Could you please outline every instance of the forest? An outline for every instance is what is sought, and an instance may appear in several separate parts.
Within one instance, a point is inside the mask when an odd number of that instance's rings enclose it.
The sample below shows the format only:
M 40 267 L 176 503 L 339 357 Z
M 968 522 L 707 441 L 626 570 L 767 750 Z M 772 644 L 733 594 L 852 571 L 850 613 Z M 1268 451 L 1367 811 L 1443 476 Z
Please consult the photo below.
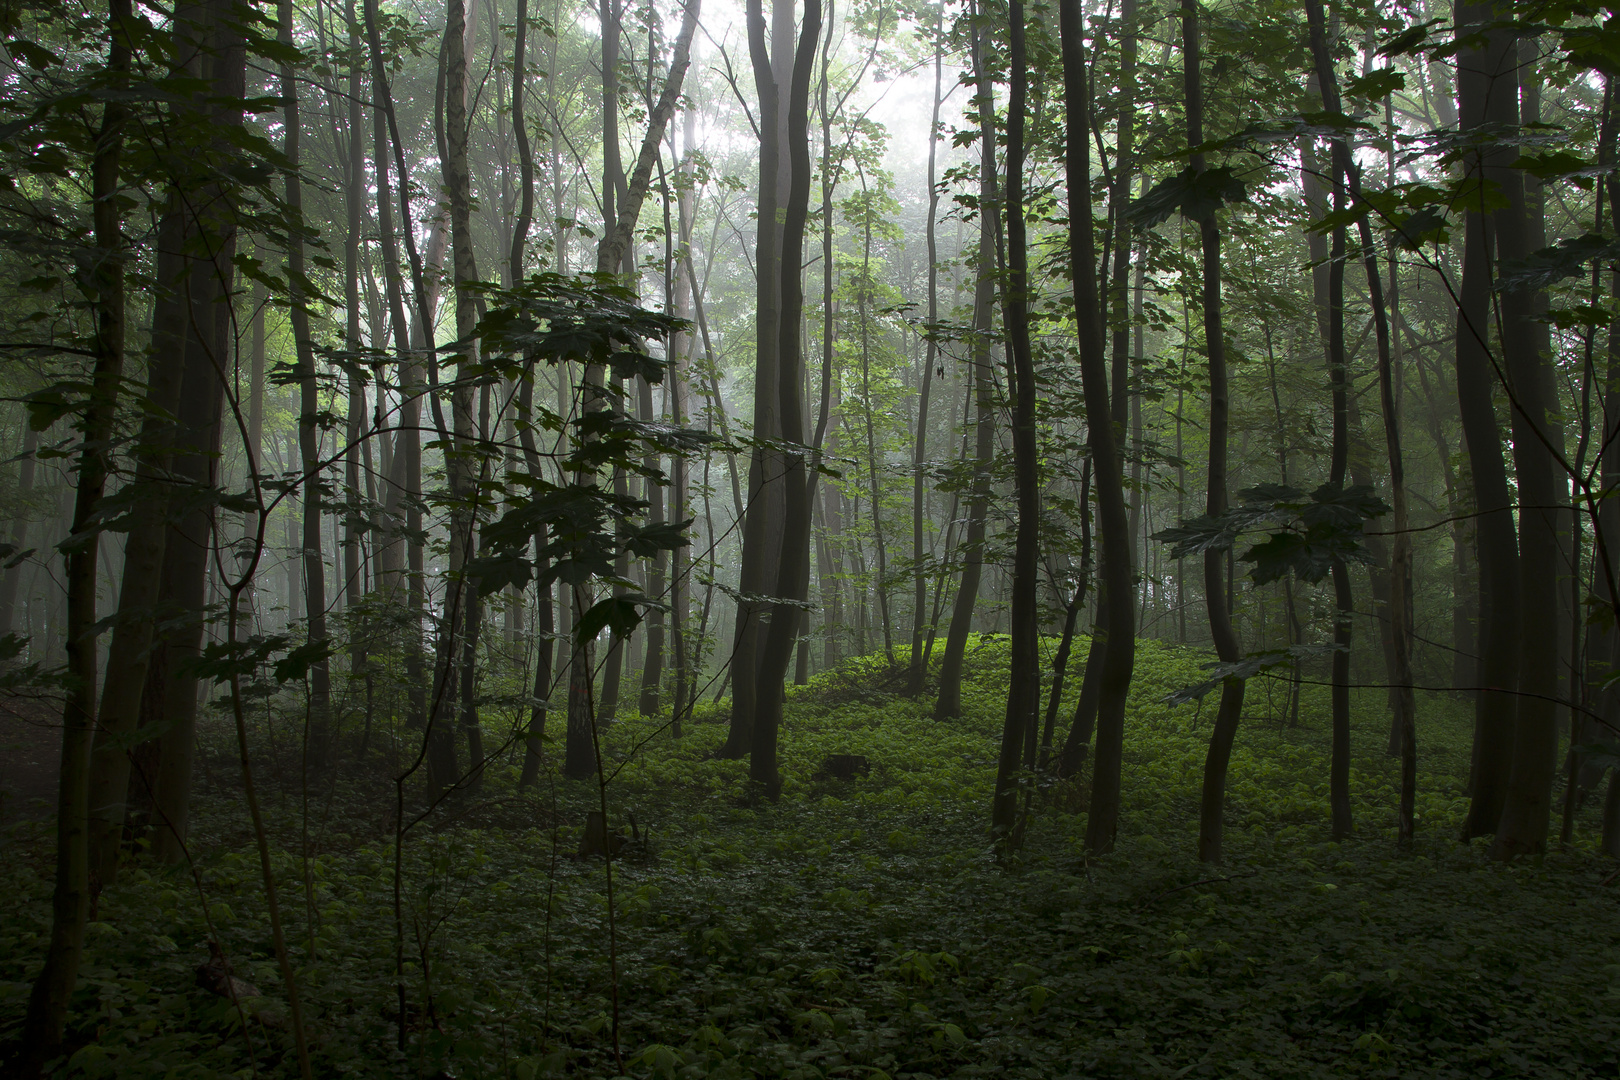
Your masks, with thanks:
M 1620 13 L 1579 0 L 417 0 L 5 0 L 0 7 L 0 1066 L 3 1077 L 856 1078 L 1620 1076 L 1620 102 Z

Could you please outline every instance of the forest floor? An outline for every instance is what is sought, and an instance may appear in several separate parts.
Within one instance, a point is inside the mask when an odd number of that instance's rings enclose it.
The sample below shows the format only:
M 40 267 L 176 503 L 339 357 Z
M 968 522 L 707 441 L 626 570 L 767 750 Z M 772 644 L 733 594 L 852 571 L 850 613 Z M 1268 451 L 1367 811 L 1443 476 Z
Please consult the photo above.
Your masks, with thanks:
M 396 864 L 385 748 L 302 791 L 297 769 L 273 755 L 263 771 L 275 871 L 317 1076 L 536 1078 L 558 1076 L 872 1078 L 931 1077 L 1566 1077 L 1620 1075 L 1620 888 L 1593 849 L 1595 807 L 1582 812 L 1573 850 L 1506 867 L 1454 839 L 1464 810 L 1470 709 L 1443 696 L 1419 696 L 1419 842 L 1408 856 L 1395 851 L 1396 781 L 1381 693 L 1358 696 L 1353 779 L 1356 838 L 1328 840 L 1326 689 L 1308 686 L 1300 727 L 1279 724 L 1281 687 L 1256 680 L 1232 765 L 1225 867 L 1213 870 L 1192 858 L 1199 786 L 1212 705 L 1164 706 L 1165 694 L 1199 680 L 1202 653 L 1143 642 L 1130 712 L 1118 850 L 1100 859 L 1084 855 L 1084 786 L 1041 785 L 1021 850 L 998 860 L 985 833 L 1005 683 L 1006 641 L 985 638 L 972 647 L 962 720 L 934 723 L 930 703 L 891 694 L 886 664 L 867 659 L 792 693 L 782 743 L 784 794 L 774 805 L 747 799 L 746 764 L 713 757 L 725 734 L 723 706 L 704 705 L 678 741 L 656 720 L 622 719 L 606 731 L 611 822 L 640 832 L 612 864 L 612 926 L 604 860 L 574 858 L 597 785 L 559 780 L 518 794 L 515 765 L 499 763 L 457 811 L 412 829 Z M 100 897 L 75 1006 L 72 1076 L 296 1076 L 285 1000 L 273 959 L 258 863 L 231 771 L 231 744 L 210 729 L 192 834 L 195 874 L 139 863 Z M 15 1031 L 48 923 L 48 832 L 31 820 L 0 832 L 0 1038 Z M 196 984 L 211 935 L 262 994 L 237 1007 Z M 863 754 L 870 771 L 845 781 L 813 778 L 830 754 Z M 287 722 L 259 732 L 268 745 L 289 745 Z

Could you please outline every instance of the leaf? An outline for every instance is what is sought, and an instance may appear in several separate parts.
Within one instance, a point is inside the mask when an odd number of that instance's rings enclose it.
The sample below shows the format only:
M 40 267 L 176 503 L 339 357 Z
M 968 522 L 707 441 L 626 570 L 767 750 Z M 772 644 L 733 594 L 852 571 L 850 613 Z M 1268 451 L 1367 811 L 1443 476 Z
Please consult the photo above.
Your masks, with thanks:
M 44 432 L 64 417 L 74 414 L 84 407 L 84 398 L 77 395 L 89 393 L 90 388 L 87 384 L 80 382 L 62 381 L 27 395 L 22 399 L 28 412 L 30 428 L 37 432 Z
M 1344 88 L 1344 95 L 1370 101 L 1379 101 L 1395 92 L 1405 88 L 1405 75 L 1392 66 L 1371 71 L 1365 75 L 1349 79 Z
M 291 651 L 274 665 L 273 673 L 277 682 L 300 680 L 306 676 L 310 669 L 327 660 L 334 652 L 333 641 L 328 638 L 321 638 L 301 645 Z
M 642 615 L 637 603 L 647 604 L 647 598 L 633 595 L 607 597 L 597 602 L 581 616 L 575 635 L 576 641 L 582 644 L 591 640 L 604 628 L 610 629 L 613 637 L 622 639 L 628 636 L 642 620 Z
M 1594 261 L 1613 262 L 1620 258 L 1620 237 L 1606 237 L 1590 233 L 1578 237 L 1561 240 L 1557 244 L 1543 248 L 1522 259 L 1502 261 L 1494 288 L 1500 292 L 1541 290 L 1566 278 L 1584 275 L 1588 264 Z
M 1171 545 L 1170 557 L 1178 559 L 1199 554 L 1209 550 L 1226 550 L 1232 547 L 1236 538 L 1227 521 L 1204 515 L 1184 521 L 1180 526 L 1170 527 L 1153 534 L 1154 539 Z
M 1445 214 L 1430 207 L 1425 206 L 1411 213 L 1393 218 L 1391 223 L 1399 246 L 1410 251 L 1416 251 L 1426 244 L 1442 245 L 1449 242 L 1448 222 Z
M 1572 179 L 1578 182 L 1611 174 L 1615 171 L 1613 167 L 1592 162 L 1565 149 L 1556 149 L 1545 152 L 1520 155 L 1511 166 L 1525 171 L 1546 183 L 1560 179 Z
M 1445 24 L 1446 19 L 1432 19 L 1411 27 L 1384 42 L 1377 50 L 1378 55 L 1391 58 L 1421 51 L 1427 45 L 1431 29 Z
M 1215 212 L 1225 204 L 1245 201 L 1246 187 L 1230 167 L 1219 167 L 1196 170 L 1190 166 L 1181 172 L 1160 182 L 1132 204 L 1127 214 L 1138 226 L 1146 228 L 1159 224 L 1178 212 L 1191 220 L 1199 220 Z
M 481 594 L 493 595 L 509 587 L 523 589 L 533 577 L 534 566 L 531 560 L 518 555 L 492 556 L 481 555 L 468 561 L 465 570 L 466 576 L 476 584 Z
M 1258 584 L 1264 584 L 1284 578 L 1291 573 L 1303 580 L 1312 583 L 1320 582 L 1329 573 L 1336 562 L 1366 561 L 1367 556 L 1357 538 L 1325 527 L 1320 527 L 1302 532 L 1284 530 L 1251 547 L 1239 557 L 1240 561 L 1253 564 L 1250 577 Z
M 189 662 L 192 670 L 198 677 L 210 679 L 217 684 L 227 682 L 233 677 L 251 676 L 256 669 L 287 644 L 289 639 L 282 635 L 256 636 L 234 642 L 220 641 L 206 643 L 199 655 Z
M 1277 667 L 1290 664 L 1295 660 L 1302 660 L 1326 655 L 1345 650 L 1345 646 L 1333 643 L 1295 645 L 1284 649 L 1266 650 L 1248 654 L 1241 660 L 1230 663 L 1214 663 L 1202 665 L 1210 677 L 1203 681 L 1174 691 L 1162 699 L 1166 705 L 1176 706 L 1200 699 L 1227 679 L 1244 680 Z
M 1566 52 L 1563 60 L 1572 66 L 1598 71 L 1609 77 L 1620 75 L 1620 24 L 1612 18 L 1598 24 L 1569 29 L 1562 32 L 1563 42 Z
M 7 38 L 6 47 L 14 56 L 19 58 L 37 71 L 44 71 L 53 66 L 59 66 L 63 63 L 60 56 L 35 42 L 19 37 L 12 36 Z
M 1300 513 L 1306 526 L 1325 524 L 1335 528 L 1359 532 L 1365 522 L 1389 513 L 1391 508 L 1379 497 L 1371 485 L 1353 485 L 1344 489 L 1325 483 L 1311 493 L 1309 502 Z
M 619 350 L 609 356 L 609 364 L 613 373 L 617 378 L 628 380 L 639 377 L 653 384 L 661 384 L 665 371 L 665 365 L 651 356 L 639 351 Z
M 1279 143 L 1291 143 L 1303 138 L 1348 139 L 1363 133 L 1372 134 L 1377 132 L 1371 125 L 1341 113 L 1322 110 L 1303 113 L 1297 116 L 1286 116 L 1250 124 L 1245 130 L 1215 144 L 1215 148 L 1227 150 L 1250 150 L 1260 146 Z

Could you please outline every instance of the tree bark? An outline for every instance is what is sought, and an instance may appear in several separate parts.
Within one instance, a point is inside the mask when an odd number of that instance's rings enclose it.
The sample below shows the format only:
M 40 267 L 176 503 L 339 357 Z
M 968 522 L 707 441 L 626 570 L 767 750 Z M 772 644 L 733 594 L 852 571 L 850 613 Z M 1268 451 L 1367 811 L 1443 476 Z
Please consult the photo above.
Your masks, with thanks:
M 925 674 L 924 659 L 924 636 L 927 599 L 927 577 L 924 564 L 925 476 L 927 430 L 930 392 L 937 353 L 934 328 L 938 322 L 938 265 L 936 227 L 939 197 L 936 181 L 937 148 L 942 85 L 943 40 L 941 26 L 936 24 L 934 31 L 934 92 L 928 144 L 927 182 L 929 195 L 925 237 L 928 264 L 927 277 L 928 324 L 918 405 L 913 462 L 913 500 L 912 569 L 914 585 L 911 651 L 907 691 L 913 698 L 922 692 Z M 942 7 L 935 16 L 942 21 Z
M 1513 755 L 1521 637 L 1520 554 L 1496 414 L 1490 340 L 1493 237 L 1484 211 L 1468 210 L 1465 215 L 1463 265 L 1456 328 L 1456 390 L 1474 488 L 1480 583 L 1480 665 L 1486 681 L 1476 701 L 1469 813 L 1463 828 L 1464 839 L 1496 833 L 1505 803 Z M 1491 18 L 1483 5 L 1462 5 L 1458 11 L 1458 94 L 1462 130 L 1478 129 L 1492 118 L 1491 97 L 1516 93 L 1516 79 L 1500 76 L 1509 52 L 1499 33 L 1488 49 L 1467 46 L 1468 28 Z M 1464 163 L 1483 197 L 1484 183 L 1505 173 L 1514 151 L 1504 146 L 1466 157 Z
M 1229 404 L 1221 300 L 1220 235 L 1212 209 L 1198 218 L 1202 253 L 1203 312 L 1210 390 L 1208 433 L 1209 448 L 1206 513 L 1215 518 L 1227 511 L 1227 441 L 1229 425 Z M 1240 718 L 1245 689 L 1243 680 L 1230 677 L 1223 680 L 1219 706 L 1204 769 L 1200 808 L 1199 859 L 1216 865 L 1223 859 L 1223 819 L 1225 787 L 1230 756 Z M 1226 600 L 1225 551 L 1209 550 L 1203 557 L 1205 597 L 1212 637 L 1219 661 L 1232 664 L 1241 659 L 1241 648 Z M 1201 47 L 1196 0 L 1182 0 L 1184 75 L 1188 145 L 1196 148 L 1203 142 Z M 1191 154 L 1191 166 L 1196 172 L 1205 168 L 1202 152 Z
M 961 546 L 962 568 L 940 670 L 940 687 L 933 714 L 937 721 L 960 716 L 963 664 L 981 581 L 993 455 L 996 405 L 991 373 L 991 339 L 996 291 L 996 218 L 1001 213 L 997 190 L 995 115 L 993 83 L 986 72 L 981 28 L 976 21 L 972 29 L 972 65 L 977 92 L 973 103 L 978 115 L 980 160 L 979 177 L 979 232 L 970 345 L 976 420 L 975 425 L 974 473 L 967 508 L 967 521 Z
M 1069 247 L 1089 445 L 1094 466 L 1103 554 L 1102 565 L 1107 641 L 1100 671 L 1097 742 L 1086 842 L 1087 850 L 1100 854 L 1113 848 L 1119 813 L 1125 706 L 1135 665 L 1135 604 L 1129 511 L 1125 502 L 1122 428 L 1116 431 L 1114 405 L 1123 406 L 1123 394 L 1112 404 L 1096 268 L 1090 198 L 1090 138 L 1086 118 L 1090 115 L 1083 44 L 1084 27 L 1079 0 L 1060 0 L 1059 9 L 1067 121 L 1066 174 L 1069 196 Z
M 1561 571 L 1568 563 L 1561 509 L 1568 499 L 1568 486 L 1561 465 L 1564 443 L 1560 406 L 1543 325 L 1535 318 L 1546 302 L 1540 291 L 1516 285 L 1501 291 L 1499 315 L 1503 364 L 1498 370 L 1510 402 L 1512 447 L 1518 490 L 1520 620 L 1517 700 L 1508 783 L 1492 855 L 1504 860 L 1544 851 L 1549 829 L 1552 787 L 1557 769 L 1557 702 L 1560 687 Z M 1527 202 L 1523 171 L 1508 167 L 1492 176 L 1508 203 L 1491 214 L 1499 263 L 1521 260 L 1531 254 L 1537 229 Z M 1518 43 L 1504 31 L 1492 34 L 1492 54 L 1499 46 L 1503 58 L 1492 69 L 1507 76 L 1493 85 L 1485 113 L 1490 123 L 1518 125 Z
M 67 678 L 58 779 L 56 866 L 51 925 L 44 967 L 33 984 L 23 1030 L 26 1069 L 37 1070 L 59 1052 L 80 962 L 91 893 L 89 866 L 89 770 L 94 729 L 97 655 L 96 596 L 100 527 L 95 517 L 105 489 L 124 355 L 124 255 L 120 172 L 127 108 L 116 94 L 127 82 L 131 59 L 132 8 L 129 0 L 111 0 L 108 11 L 109 48 L 104 77 L 114 93 L 104 104 L 91 165 L 94 249 L 88 254 L 87 295 L 95 324 L 90 348 L 94 355 L 88 396 L 82 411 L 73 522 L 65 548 L 67 599 Z
M 280 91 L 284 104 L 285 199 L 294 224 L 287 235 L 287 270 L 290 305 L 289 311 L 296 353 L 296 371 L 300 392 L 298 440 L 302 473 L 302 557 L 308 642 L 312 645 L 327 640 L 325 572 L 321 531 L 328 483 L 321 471 L 318 420 L 320 404 L 306 286 L 303 204 L 300 158 L 301 113 L 298 95 L 298 83 L 292 63 L 284 61 L 280 69 Z M 323 766 L 329 756 L 331 733 L 329 663 L 323 657 L 310 666 L 310 759 Z M 292 0 L 278 0 L 278 40 L 284 48 L 294 48 Z
M 992 808 L 992 831 L 1004 842 L 1012 842 L 1017 824 L 1018 769 L 1025 742 L 1032 734 L 1038 718 L 1039 701 L 1037 573 L 1038 569 L 1040 497 L 1037 435 L 1035 423 L 1036 392 L 1028 313 L 1029 281 L 1024 196 L 1025 117 L 1028 77 L 1023 2 L 1009 0 L 1011 86 L 1007 127 L 1007 242 L 1009 277 L 1004 317 L 1008 334 L 1007 380 L 1013 401 L 1012 411 L 1016 518 L 1010 621 L 1011 645 L 1009 683 Z
M 810 190 L 808 115 L 809 86 L 821 29 L 821 0 L 806 0 L 801 32 L 790 74 L 785 131 L 789 185 L 781 219 L 779 336 L 777 348 L 780 427 L 783 441 L 785 510 L 779 567 L 774 586 L 770 620 L 761 651 L 750 752 L 750 779 L 767 798 L 776 799 L 782 783 L 777 764 L 777 741 L 783 706 L 786 675 L 794 647 L 801 606 L 808 596 L 811 495 L 805 451 L 803 357 L 800 343 L 803 315 L 802 261 Z M 751 44 L 763 36 L 763 19 L 757 3 L 750 9 Z M 763 50 L 752 50 L 757 67 Z

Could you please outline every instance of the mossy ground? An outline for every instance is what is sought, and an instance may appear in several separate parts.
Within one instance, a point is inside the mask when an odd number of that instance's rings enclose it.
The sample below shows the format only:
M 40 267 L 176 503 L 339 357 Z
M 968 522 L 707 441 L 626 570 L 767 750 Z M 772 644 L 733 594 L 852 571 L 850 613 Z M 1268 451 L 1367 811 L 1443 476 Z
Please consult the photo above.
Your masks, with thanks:
M 984 828 L 1005 688 L 1005 641 L 985 638 L 972 646 L 961 721 L 931 721 L 930 702 L 883 693 L 885 664 L 862 660 L 791 695 L 782 742 L 783 794 L 775 805 L 747 799 L 746 764 L 712 757 L 725 732 L 719 709 L 705 705 L 677 742 L 655 720 L 621 719 L 607 733 L 614 824 L 634 814 L 651 839 L 614 863 L 619 1058 L 631 1076 L 747 1077 L 1611 1076 L 1620 1074 L 1620 893 L 1590 846 L 1505 868 L 1454 838 L 1465 808 L 1468 708 L 1443 697 L 1420 697 L 1419 841 L 1410 856 L 1394 851 L 1395 762 L 1386 756 L 1381 692 L 1357 697 L 1353 841 L 1328 840 L 1326 690 L 1307 687 L 1301 727 L 1281 727 L 1256 682 L 1231 768 L 1226 866 L 1214 871 L 1191 857 L 1211 708 L 1163 706 L 1164 694 L 1198 680 L 1201 653 L 1143 642 L 1128 723 L 1119 848 L 1100 860 L 1084 856 L 1084 789 L 1062 785 L 1037 791 L 1023 850 L 998 861 Z M 389 788 L 361 775 L 325 785 L 306 805 L 290 787 L 271 797 L 281 893 L 319 1075 L 533 1077 L 614 1073 L 613 996 L 603 861 L 570 859 L 596 787 L 562 780 L 521 796 L 504 764 L 448 827 L 415 829 L 404 854 L 405 1048 L 399 1049 Z M 101 896 L 73 1016 L 75 1076 L 295 1075 L 257 872 L 222 744 L 193 839 L 197 874 L 142 865 Z M 48 922 L 47 848 L 39 824 L 13 828 L 0 872 L 0 1035 L 14 1033 Z M 232 1004 L 193 985 L 210 929 L 269 1000 L 242 1031 Z M 871 774 L 847 782 L 810 779 L 829 753 L 865 754 Z

